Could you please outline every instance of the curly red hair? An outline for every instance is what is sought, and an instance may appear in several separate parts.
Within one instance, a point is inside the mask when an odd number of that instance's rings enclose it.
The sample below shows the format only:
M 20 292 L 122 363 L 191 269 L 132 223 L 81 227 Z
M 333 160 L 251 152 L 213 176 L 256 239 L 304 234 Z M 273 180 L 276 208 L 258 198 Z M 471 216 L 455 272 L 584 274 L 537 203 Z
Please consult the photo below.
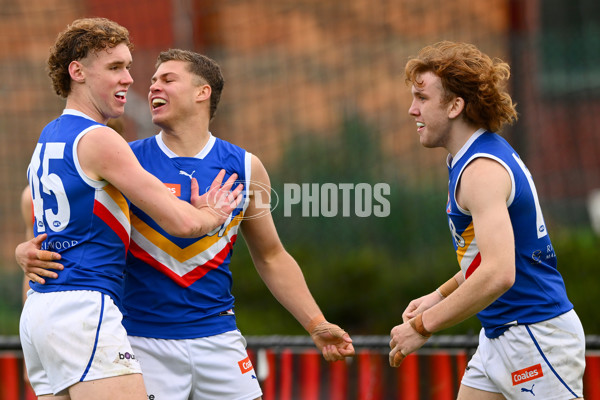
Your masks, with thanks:
M 500 131 L 505 125 L 514 123 L 518 118 L 514 103 L 505 89 L 506 83 L 510 76 L 510 68 L 508 64 L 499 59 L 492 59 L 471 44 L 443 41 L 423 48 L 418 55 L 407 62 L 405 69 L 406 82 L 419 87 L 424 83 L 418 79 L 420 75 L 426 72 L 431 72 L 440 78 L 445 94 L 443 101 L 448 102 L 455 96 L 463 98 L 465 105 L 463 116 L 470 124 L 482 127 L 489 131 L 496 132 Z

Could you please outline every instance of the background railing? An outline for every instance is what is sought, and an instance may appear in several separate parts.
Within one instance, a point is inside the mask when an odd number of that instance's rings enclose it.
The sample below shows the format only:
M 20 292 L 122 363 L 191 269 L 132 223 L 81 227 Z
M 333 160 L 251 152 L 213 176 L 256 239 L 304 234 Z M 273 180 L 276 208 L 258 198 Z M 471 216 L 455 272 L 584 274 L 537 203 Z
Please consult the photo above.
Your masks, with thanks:
M 470 357 L 476 348 L 478 338 L 474 335 L 434 335 L 418 353 L 409 355 L 398 369 L 392 368 L 388 365 L 389 336 L 354 336 L 353 340 L 357 353 L 356 357 L 328 364 L 315 348 L 308 336 L 247 336 L 248 349 L 257 377 L 261 384 L 264 400 L 455 400 L 464 370 Z M 24 384 L 22 377 L 23 369 L 22 356 L 18 336 L 0 336 L 0 400 L 31 400 L 35 398 L 30 388 Z M 600 400 L 600 336 L 586 336 L 586 371 L 584 377 L 584 395 L 587 400 Z

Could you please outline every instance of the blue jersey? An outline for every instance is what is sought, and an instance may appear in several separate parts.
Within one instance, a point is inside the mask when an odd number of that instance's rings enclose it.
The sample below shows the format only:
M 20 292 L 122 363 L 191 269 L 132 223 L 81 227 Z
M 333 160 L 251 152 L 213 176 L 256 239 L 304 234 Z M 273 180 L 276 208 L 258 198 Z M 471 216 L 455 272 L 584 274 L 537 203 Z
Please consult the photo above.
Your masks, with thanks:
M 229 264 L 241 221 L 248 203 L 246 191 L 250 177 L 250 154 L 238 147 L 211 135 L 207 145 L 196 157 L 179 157 L 169 150 L 163 142 L 162 134 L 130 143 L 131 147 L 143 167 L 158 178 L 179 198 L 186 201 L 190 200 L 191 177 L 198 179 L 201 194 L 205 192 L 221 169 L 227 170 L 226 179 L 235 172 L 244 186 L 245 200 L 222 226 L 209 234 L 198 238 L 180 238 L 169 235 L 141 210 L 131 205 L 132 237 L 128 259 L 123 298 L 124 325 L 129 335 L 167 339 L 184 339 L 210 336 L 237 329 L 233 311 L 234 298 L 231 293 L 232 279 Z
M 43 249 L 59 252 L 62 256 L 61 263 L 65 268 L 56 279 L 46 278 L 46 284 L 31 283 L 31 288 L 39 292 L 47 292 L 71 290 L 96 290 L 111 296 L 116 303 L 120 294 L 130 233 L 129 204 L 122 194 L 106 181 L 92 180 L 83 173 L 77 157 L 77 143 L 89 131 L 104 126 L 76 110 L 65 110 L 62 115 L 44 128 L 37 144 L 28 169 L 28 178 L 32 193 L 34 213 L 34 235 L 45 233 L 49 236 L 42 245 Z
M 568 299 L 563 280 L 557 269 L 557 259 L 545 225 L 536 190 L 531 175 L 520 158 L 511 146 L 502 138 L 496 134 L 479 130 L 474 134 L 453 159 L 448 159 L 449 177 L 449 195 L 447 207 L 448 220 L 459 263 L 464 276 L 468 279 L 480 264 L 481 260 L 470 213 L 459 206 L 456 201 L 456 188 L 464 168 L 474 159 L 484 157 L 496 160 L 507 170 L 511 178 L 512 187 L 507 206 L 514 234 L 516 271 L 516 278 L 513 286 L 497 300 L 477 314 L 485 330 L 486 336 L 491 338 L 498 337 L 513 324 L 528 324 L 550 319 L 571 310 L 573 306 Z

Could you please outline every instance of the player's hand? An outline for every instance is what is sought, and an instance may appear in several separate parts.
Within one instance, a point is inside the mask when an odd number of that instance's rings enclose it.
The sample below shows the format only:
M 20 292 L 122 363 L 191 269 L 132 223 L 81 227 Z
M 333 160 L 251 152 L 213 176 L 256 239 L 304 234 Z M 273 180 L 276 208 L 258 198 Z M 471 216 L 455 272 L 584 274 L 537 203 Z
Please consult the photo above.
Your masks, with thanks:
M 34 238 L 17 246 L 15 250 L 15 257 L 18 264 L 23 270 L 28 278 L 33 281 L 42 284 L 46 283 L 43 277 L 50 278 L 57 278 L 58 274 L 51 270 L 64 270 L 63 265 L 53 261 L 61 259 L 61 254 L 45 250 L 41 250 L 41 245 L 47 237 L 47 234 L 42 234 Z
M 404 322 L 403 324 L 395 326 L 391 331 L 391 335 L 390 346 L 391 350 L 389 354 L 389 362 L 391 367 L 399 367 L 402 362 L 407 355 L 419 349 L 426 343 L 429 338 L 420 334 L 412 327 L 410 322 Z
M 328 361 L 335 361 L 344 359 L 346 357 L 354 356 L 355 352 L 350 335 L 337 325 L 324 321 L 315 326 L 311 331 L 310 335 L 318 349 L 322 352 L 324 358 Z
M 211 223 L 213 229 L 224 223 L 232 212 L 237 208 L 243 199 L 242 191 L 244 186 L 240 183 L 233 188 L 238 176 L 236 173 L 232 174 L 224 184 L 223 181 L 226 171 L 222 169 L 212 183 L 208 191 L 200 197 L 197 179 L 193 178 L 191 184 L 191 196 L 190 203 L 198 209 L 206 209 L 212 218 Z
M 415 317 L 419 314 L 430 308 L 438 303 L 444 299 L 435 291 L 434 292 L 411 301 L 407 307 L 404 311 L 402 315 L 403 322 L 407 322 L 411 319 Z

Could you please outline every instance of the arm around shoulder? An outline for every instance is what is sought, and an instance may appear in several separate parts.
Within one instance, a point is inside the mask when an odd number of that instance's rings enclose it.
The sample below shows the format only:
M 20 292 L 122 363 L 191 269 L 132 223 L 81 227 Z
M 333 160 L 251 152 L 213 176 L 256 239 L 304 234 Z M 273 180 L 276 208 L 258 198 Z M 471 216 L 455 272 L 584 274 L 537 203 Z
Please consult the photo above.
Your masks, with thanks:
M 209 232 L 224 222 L 228 214 L 238 205 L 231 203 L 223 204 L 222 210 L 217 210 L 214 204 L 203 201 L 201 206 L 195 207 L 190 204 L 175 197 L 158 178 L 143 169 L 128 144 L 118 133 L 107 127 L 102 127 L 93 130 L 84 135 L 78 145 L 77 151 L 82 169 L 91 179 L 100 180 L 106 180 L 120 191 L 134 204 L 145 212 L 157 223 L 171 235 L 185 237 L 198 237 Z M 197 184 L 191 188 L 197 195 L 198 189 Z

